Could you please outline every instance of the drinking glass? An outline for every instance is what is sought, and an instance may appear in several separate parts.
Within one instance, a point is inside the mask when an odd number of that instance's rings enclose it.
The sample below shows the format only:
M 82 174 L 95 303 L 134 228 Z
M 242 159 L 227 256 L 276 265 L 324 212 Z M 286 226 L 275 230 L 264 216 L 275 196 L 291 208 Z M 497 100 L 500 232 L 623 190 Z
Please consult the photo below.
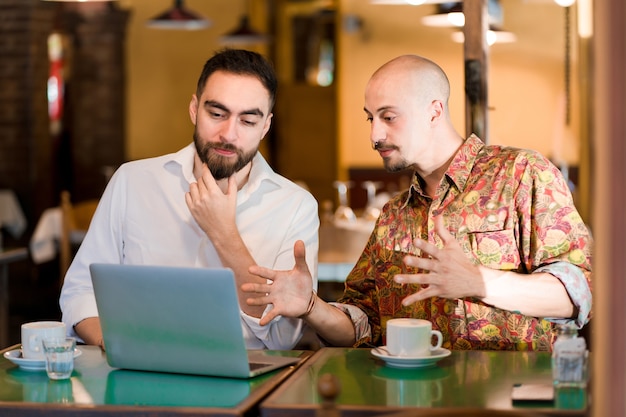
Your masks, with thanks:
M 356 222 L 357 218 L 354 212 L 348 205 L 347 196 L 347 192 L 349 188 L 353 185 L 352 181 L 335 181 L 333 184 L 338 191 L 339 201 L 339 205 L 335 211 L 334 217 L 335 221 L 346 221 L 351 223 Z
M 377 220 L 380 214 L 380 209 L 375 206 L 375 201 L 376 193 L 379 187 L 383 185 L 383 182 L 365 181 L 362 183 L 362 187 L 366 189 L 367 195 L 367 201 L 366 206 L 363 213 L 363 218 L 368 221 L 373 221 Z
M 69 379 L 74 369 L 74 355 L 76 343 L 75 339 L 71 337 L 65 337 L 63 338 L 49 338 L 43 339 L 43 346 L 45 355 L 46 369 L 47 374 L 50 379 L 56 380 Z

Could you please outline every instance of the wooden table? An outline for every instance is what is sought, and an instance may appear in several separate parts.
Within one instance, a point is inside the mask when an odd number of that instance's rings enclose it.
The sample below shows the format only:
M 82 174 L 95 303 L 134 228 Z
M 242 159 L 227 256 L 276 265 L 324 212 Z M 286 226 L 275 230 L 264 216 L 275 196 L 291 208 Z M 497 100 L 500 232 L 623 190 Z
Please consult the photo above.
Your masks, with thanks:
M 64 416 L 148 416 L 152 417 L 173 416 L 248 416 L 258 415 L 258 403 L 290 375 L 298 367 L 289 366 L 252 379 L 240 379 L 122 370 L 109 367 L 104 353 L 96 346 L 78 346 L 82 354 L 75 359 L 75 369 L 71 379 L 62 381 L 49 380 L 45 371 L 25 371 L 15 365 L 4 357 L 0 357 L 0 416 L 43 416 L 47 417 Z M 312 353 L 307 351 L 280 351 L 285 355 L 298 355 L 305 359 Z M 1 352 L 5 352 L 20 347 L 16 345 Z
M 485 416 L 499 415 L 584 416 L 588 414 L 588 396 L 586 390 L 559 391 L 554 402 L 548 403 L 533 402 L 518 404 L 511 401 L 511 390 L 514 384 L 551 384 L 551 354 L 546 352 L 460 351 L 454 351 L 431 368 L 423 369 L 400 369 L 388 367 L 381 361 L 370 354 L 370 349 L 324 348 L 317 352 L 283 384 L 276 389 L 260 406 L 262 417 L 292 416 L 314 416 L 324 400 L 317 392 L 317 383 L 320 376 L 330 373 L 338 379 L 341 387 L 340 394 L 335 398 L 333 408 L 344 416 L 409 416 L 452 415 Z
M 0 346 L 7 346 L 9 342 L 8 339 L 9 315 L 9 263 L 25 260 L 28 258 L 28 248 L 19 248 L 3 250 L 0 247 Z

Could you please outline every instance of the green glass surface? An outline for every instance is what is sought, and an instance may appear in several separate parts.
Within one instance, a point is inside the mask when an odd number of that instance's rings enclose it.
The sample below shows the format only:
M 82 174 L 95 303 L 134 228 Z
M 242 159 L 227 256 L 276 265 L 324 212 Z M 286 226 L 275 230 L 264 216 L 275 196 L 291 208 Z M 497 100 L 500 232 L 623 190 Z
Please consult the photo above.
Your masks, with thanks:
M 257 390 L 267 389 L 266 382 L 271 385 L 282 378 L 278 376 L 284 370 L 277 370 L 251 379 L 240 379 L 124 370 L 111 368 L 107 363 L 105 354 L 98 348 L 93 346 L 78 346 L 83 353 L 75 359 L 75 368 L 70 380 L 54 381 L 49 379 L 45 371 L 28 371 L 20 368 L 5 358 L 0 356 L 0 409 L 3 403 L 52 403 L 102 405 L 120 405 L 190 407 L 233 408 L 255 395 Z M 269 355 L 282 355 L 299 356 L 303 351 L 264 351 Z
M 454 351 L 450 356 L 439 361 L 434 367 L 418 369 L 403 369 L 387 367 L 383 361 L 372 356 L 369 349 L 354 349 L 326 348 L 319 351 L 291 376 L 288 383 L 282 385 L 262 404 L 262 408 L 318 407 L 323 401 L 316 388 L 319 377 L 328 373 L 336 376 L 340 382 L 340 393 L 335 400 L 336 407 L 347 406 L 351 409 L 360 407 L 431 407 L 435 408 L 460 407 L 502 410 L 541 408 L 548 410 L 577 410 L 584 411 L 587 407 L 587 392 L 582 391 L 557 394 L 554 402 L 542 403 L 524 402 L 512 404 L 511 391 L 514 384 L 552 384 L 551 353 L 545 352 Z

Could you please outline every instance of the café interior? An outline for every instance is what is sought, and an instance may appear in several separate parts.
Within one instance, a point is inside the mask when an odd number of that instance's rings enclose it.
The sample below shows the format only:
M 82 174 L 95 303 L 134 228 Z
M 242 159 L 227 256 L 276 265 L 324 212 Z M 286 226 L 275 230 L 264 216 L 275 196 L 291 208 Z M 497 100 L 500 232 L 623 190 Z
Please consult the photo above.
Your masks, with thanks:
M 406 186 L 410 173 L 385 173 L 379 155 L 371 150 L 363 106 L 363 89 L 373 71 L 386 61 L 401 54 L 419 54 L 438 62 L 447 73 L 451 84 L 450 113 L 460 135 L 478 134 L 485 142 L 537 150 L 551 159 L 568 180 L 578 210 L 594 235 L 594 310 L 591 325 L 584 334 L 591 348 L 589 399 L 584 416 L 626 416 L 626 346 L 623 299 L 626 289 L 622 263 L 626 223 L 623 212 L 625 193 L 626 88 L 623 75 L 626 68 L 626 7 L 621 0 L 467 0 L 463 2 L 384 0 L 133 0 L 92 1 L 0 0 L 0 182 L 1 212 L 2 285 L 0 289 L 2 349 L 18 343 L 21 322 L 59 318 L 58 297 L 63 268 L 58 221 L 63 212 L 62 195 L 75 206 L 98 199 L 111 175 L 122 162 L 172 153 L 191 142 L 193 130 L 187 109 L 202 63 L 216 51 L 225 47 L 249 48 L 269 58 L 276 68 L 279 84 L 272 128 L 261 144 L 261 151 L 277 172 L 307 187 L 320 205 L 320 293 L 330 300 L 342 291 L 344 279 L 374 226 L 369 211 Z M 441 18 L 458 8 L 465 9 L 465 24 L 443 23 Z M 348 208 L 356 220 L 337 222 L 337 213 Z M 57 233 L 42 230 L 56 221 Z M 37 253 L 35 243 L 45 246 L 46 254 Z M 469 98 L 471 89 L 479 89 L 478 99 Z M 479 64 L 470 75 L 469 61 Z

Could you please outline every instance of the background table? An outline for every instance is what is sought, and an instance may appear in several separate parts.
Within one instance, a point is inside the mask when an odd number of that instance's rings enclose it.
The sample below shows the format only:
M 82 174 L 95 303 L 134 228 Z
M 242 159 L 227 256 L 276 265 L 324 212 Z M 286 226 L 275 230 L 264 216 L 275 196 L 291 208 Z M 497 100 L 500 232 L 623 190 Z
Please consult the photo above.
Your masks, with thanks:
M 27 221 L 16 195 L 12 190 L 2 189 L 0 191 L 0 229 L 4 229 L 10 233 L 14 238 L 19 238 L 27 228 Z M 2 249 L 2 235 L 0 232 L 0 249 Z
M 84 416 L 148 416 L 153 417 L 170 416 L 233 416 L 256 415 L 259 401 L 292 373 L 297 366 L 290 366 L 250 379 L 237 379 L 134 371 L 115 369 L 107 366 L 105 354 L 96 346 L 77 346 L 83 353 L 75 359 L 75 369 L 71 379 L 62 381 L 50 381 L 44 371 L 26 371 L 19 368 L 4 357 L 0 357 L 0 416 L 57 416 L 61 415 Z M 302 356 L 305 360 L 312 352 L 300 351 L 281 351 L 280 354 Z M 14 346 L 2 352 L 20 347 Z
M 540 415 L 562 415 L 582 416 L 587 415 L 588 401 L 586 390 L 575 390 L 559 393 L 554 403 L 535 403 L 513 404 L 511 398 L 511 390 L 514 384 L 522 383 L 526 384 L 535 383 L 551 384 L 551 355 L 547 352 L 459 351 L 453 351 L 450 356 L 439 361 L 435 367 L 424 369 L 396 369 L 385 366 L 383 362 L 373 357 L 368 349 L 322 348 L 312 357 L 283 384 L 274 391 L 261 405 L 261 416 L 268 417 L 294 415 L 313 416 L 323 400 L 316 389 L 319 376 L 330 373 L 340 380 L 341 390 L 335 401 L 335 407 L 342 415 L 361 416 L 381 415 L 419 408 L 433 410 L 439 410 L 443 413 L 464 410 L 471 412 L 491 410 L 504 412 L 531 411 Z M 414 415 L 421 415 L 418 410 Z
M 9 263 L 21 261 L 28 259 L 28 249 L 23 247 L 21 248 L 15 248 L 4 250 L 0 247 L 0 346 L 4 346 L 8 345 L 9 311 Z

